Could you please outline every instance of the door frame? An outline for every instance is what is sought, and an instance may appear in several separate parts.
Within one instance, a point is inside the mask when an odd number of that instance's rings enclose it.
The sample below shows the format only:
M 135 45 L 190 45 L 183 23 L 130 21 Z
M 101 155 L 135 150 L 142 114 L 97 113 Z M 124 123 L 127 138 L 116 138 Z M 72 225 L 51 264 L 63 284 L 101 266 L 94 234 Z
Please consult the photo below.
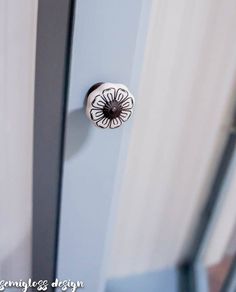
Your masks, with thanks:
M 67 100 L 67 95 L 71 45 L 73 25 L 74 0 L 40 0 L 38 3 L 38 12 L 36 54 L 35 93 L 33 156 L 33 206 L 32 255 L 32 277 L 34 280 L 47 279 L 50 283 L 56 278 L 58 232 L 60 205 L 60 198 L 62 175 L 62 162 L 65 126 L 65 112 Z

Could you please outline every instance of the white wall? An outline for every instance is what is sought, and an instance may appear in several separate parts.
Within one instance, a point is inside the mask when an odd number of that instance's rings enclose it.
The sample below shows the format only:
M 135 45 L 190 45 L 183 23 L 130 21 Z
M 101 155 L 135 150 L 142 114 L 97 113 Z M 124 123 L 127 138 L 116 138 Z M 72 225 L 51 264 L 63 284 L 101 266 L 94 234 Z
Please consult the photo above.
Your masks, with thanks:
M 236 18 L 236 0 L 223 1 L 219 0 L 153 0 L 152 15 L 150 21 L 144 68 L 135 112 L 133 118 L 133 126 L 125 173 L 120 198 L 109 272 L 109 276 L 121 276 L 158 269 L 162 269 L 180 262 L 187 256 L 194 229 L 202 207 L 206 199 L 214 170 L 227 133 L 232 108 L 236 63 L 236 40 L 235 36 Z
M 30 274 L 31 250 L 31 223 L 32 201 L 32 162 L 33 128 L 34 74 L 35 66 L 36 31 L 37 9 L 37 0 L 0 0 L 0 133 L 1 137 L 0 142 L 0 230 L 1 237 L 0 244 L 0 278 L 15 280 L 19 278 L 27 278 Z

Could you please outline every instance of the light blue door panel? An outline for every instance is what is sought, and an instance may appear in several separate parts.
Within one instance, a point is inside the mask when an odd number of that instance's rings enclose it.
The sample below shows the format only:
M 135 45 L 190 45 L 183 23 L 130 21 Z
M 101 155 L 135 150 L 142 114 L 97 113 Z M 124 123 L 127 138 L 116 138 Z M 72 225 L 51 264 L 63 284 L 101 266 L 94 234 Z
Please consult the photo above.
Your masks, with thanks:
M 129 139 L 129 132 L 132 122 L 130 121 L 120 128 L 112 130 L 105 130 L 94 127 L 85 116 L 84 109 L 84 100 L 87 90 L 95 83 L 103 81 L 125 83 L 133 93 L 137 93 L 140 74 L 143 62 L 143 54 L 145 46 L 151 0 L 78 0 L 76 5 L 69 91 L 69 96 L 66 121 L 65 157 L 63 168 L 62 196 L 61 207 L 57 275 L 61 279 L 80 280 L 84 281 L 87 292 L 104 292 L 105 287 L 107 258 L 109 254 L 110 242 L 113 218 L 116 210 L 116 199 L 119 194 L 119 182 L 122 177 L 122 167 L 125 160 L 126 149 Z
M 135 291 L 142 292 L 178 292 L 179 280 L 177 269 L 169 269 L 164 271 L 158 271 L 140 274 L 132 276 L 122 278 L 114 279 L 109 280 L 107 284 L 106 292 L 137 292 Z M 192 292 L 190 291 L 179 291 L 182 292 Z

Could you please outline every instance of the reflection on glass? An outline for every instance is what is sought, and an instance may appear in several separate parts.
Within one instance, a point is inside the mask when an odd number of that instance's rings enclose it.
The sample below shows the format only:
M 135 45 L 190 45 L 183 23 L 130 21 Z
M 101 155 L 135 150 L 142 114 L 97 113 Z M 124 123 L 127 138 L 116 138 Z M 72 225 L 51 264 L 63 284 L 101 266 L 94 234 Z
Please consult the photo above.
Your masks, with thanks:
M 226 278 L 230 270 L 230 268 L 236 255 L 236 227 L 235 225 L 234 231 L 225 251 L 223 258 L 217 263 L 213 265 L 208 267 L 208 271 L 209 291 L 212 292 L 220 292 Z

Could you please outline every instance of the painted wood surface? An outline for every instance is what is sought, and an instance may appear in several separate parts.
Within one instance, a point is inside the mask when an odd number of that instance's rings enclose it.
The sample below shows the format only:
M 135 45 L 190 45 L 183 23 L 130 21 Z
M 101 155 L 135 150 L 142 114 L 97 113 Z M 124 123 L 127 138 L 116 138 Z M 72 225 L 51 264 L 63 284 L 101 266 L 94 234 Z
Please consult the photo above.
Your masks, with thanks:
M 111 1 L 107 0 L 77 1 L 74 31 L 71 72 L 67 120 L 63 182 L 60 225 L 60 231 L 57 276 L 62 279 L 68 278 L 78 280 L 78 277 L 85 282 L 87 291 L 104 291 L 106 276 L 106 267 L 110 238 L 110 228 L 112 229 L 112 218 L 115 213 L 116 206 L 115 202 L 119 184 L 119 176 L 122 176 L 122 165 L 125 160 L 120 157 L 126 153 L 126 141 L 128 140 L 129 122 L 119 129 L 105 130 L 94 127 L 85 115 L 84 102 L 87 91 L 95 83 L 104 81 L 122 83 L 128 86 L 135 96 L 137 88 L 139 74 L 142 63 L 142 56 L 145 45 L 146 30 L 148 19 L 147 15 L 150 1 L 134 0 Z

